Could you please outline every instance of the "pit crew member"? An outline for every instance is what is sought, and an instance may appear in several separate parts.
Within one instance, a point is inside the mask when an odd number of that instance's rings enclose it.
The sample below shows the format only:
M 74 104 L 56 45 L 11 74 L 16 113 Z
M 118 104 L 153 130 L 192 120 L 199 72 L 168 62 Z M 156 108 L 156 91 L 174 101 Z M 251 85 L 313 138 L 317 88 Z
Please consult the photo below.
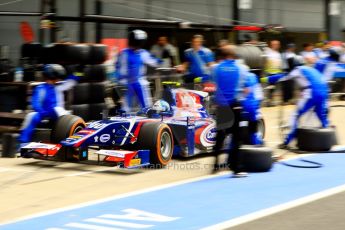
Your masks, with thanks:
M 248 72 L 245 68 L 237 63 L 236 58 L 236 47 L 232 45 L 226 45 L 222 49 L 225 59 L 216 66 L 214 70 L 214 77 L 217 87 L 215 95 L 215 99 L 217 106 L 216 114 L 217 130 L 216 142 L 214 149 L 216 159 L 214 167 L 214 172 L 219 171 L 218 157 L 224 144 L 224 140 L 227 134 L 232 134 L 232 139 L 231 148 L 229 152 L 228 163 L 229 167 L 234 171 L 234 177 L 242 177 L 247 175 L 243 173 L 239 153 L 240 142 L 241 142 L 239 134 L 239 124 L 241 113 L 240 99 L 243 98 L 244 88 Z
M 248 88 L 248 92 L 244 96 L 244 98 L 241 103 L 243 110 L 242 116 L 249 122 L 248 128 L 249 126 L 250 140 L 251 144 L 256 145 L 262 145 L 263 143 L 262 137 L 258 134 L 258 122 L 261 117 L 260 106 L 261 102 L 263 99 L 263 91 L 260 83 L 259 83 L 257 75 L 252 73 L 248 73 L 247 80 L 244 86 Z
M 123 105 L 126 112 L 130 112 L 133 105 L 133 99 L 137 99 L 141 108 L 152 107 L 152 99 L 150 95 L 149 87 L 149 83 L 146 78 L 146 69 L 145 65 L 149 65 L 153 67 L 158 67 L 162 62 L 161 60 L 154 57 L 146 50 L 142 49 L 147 39 L 147 32 L 140 30 L 134 30 L 129 33 L 129 48 L 125 49 L 121 51 L 118 57 L 116 65 L 116 78 L 120 84 L 125 85 L 127 89 Z
M 292 120 L 291 129 L 289 133 L 286 137 L 284 141 L 279 147 L 284 149 L 288 147 L 289 143 L 296 137 L 296 133 L 298 125 L 299 119 L 303 114 L 312 109 L 313 109 L 321 123 L 323 128 L 328 127 L 329 123 L 328 118 L 328 93 L 329 91 L 327 83 L 320 72 L 313 67 L 305 66 L 304 63 L 303 57 L 297 56 L 294 63 L 295 67 L 288 75 L 284 75 L 268 77 L 261 79 L 264 81 L 272 83 L 279 81 L 291 79 L 295 79 L 296 83 L 299 85 L 302 90 L 301 97 L 297 105 L 297 109 L 294 115 Z
M 48 119 L 55 120 L 59 117 L 63 115 L 69 114 L 69 112 L 64 109 L 64 97 L 63 92 L 68 90 L 72 88 L 76 85 L 79 78 L 73 75 L 69 75 L 65 81 L 61 84 L 57 84 L 58 80 L 64 78 L 66 74 L 65 69 L 61 65 L 55 64 L 48 64 L 43 67 L 43 75 L 45 82 L 39 85 L 34 88 L 32 98 L 31 105 L 34 111 L 30 113 L 26 116 L 22 126 L 19 138 L 19 143 L 26 143 L 31 141 L 32 135 L 34 130 L 40 122 L 44 119 Z
M 193 35 L 191 42 L 191 48 L 184 51 L 184 58 L 185 60 L 182 65 L 178 66 L 177 70 L 181 72 L 187 71 L 187 75 L 185 75 L 184 79 L 184 83 L 190 88 L 194 88 L 194 83 L 198 83 L 209 80 L 210 76 L 210 67 L 215 63 L 213 52 L 209 49 L 203 46 L 204 39 L 202 35 Z

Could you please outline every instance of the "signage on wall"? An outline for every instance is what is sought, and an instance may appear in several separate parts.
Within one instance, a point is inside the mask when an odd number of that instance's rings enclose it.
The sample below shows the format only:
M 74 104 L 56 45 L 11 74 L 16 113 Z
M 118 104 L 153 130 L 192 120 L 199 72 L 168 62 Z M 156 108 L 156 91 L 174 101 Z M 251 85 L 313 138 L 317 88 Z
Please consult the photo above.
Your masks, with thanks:
M 21 35 L 23 39 L 26 43 L 30 43 L 34 41 L 34 33 L 32 28 L 28 22 L 24 21 L 20 23 L 20 29 Z
M 334 16 L 340 15 L 341 7 L 341 2 L 339 1 L 331 1 L 329 4 L 329 15 Z
M 247 10 L 252 9 L 252 0 L 239 0 L 239 9 L 243 10 Z

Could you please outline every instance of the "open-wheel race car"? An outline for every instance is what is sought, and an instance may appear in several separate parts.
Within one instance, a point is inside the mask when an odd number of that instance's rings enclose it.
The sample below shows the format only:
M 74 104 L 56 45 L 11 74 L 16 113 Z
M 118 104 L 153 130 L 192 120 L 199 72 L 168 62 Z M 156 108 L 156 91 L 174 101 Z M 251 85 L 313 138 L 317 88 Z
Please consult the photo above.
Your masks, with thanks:
M 139 167 L 152 164 L 158 167 L 166 166 L 170 161 L 173 156 L 177 156 L 188 157 L 203 153 L 212 152 L 216 135 L 215 120 L 204 107 L 205 102 L 209 96 L 207 92 L 177 88 L 166 87 L 162 100 L 157 101 L 169 106 L 170 110 L 162 110 L 155 107 L 156 103 L 152 108 L 145 109 L 134 115 L 123 113 L 100 120 L 85 123 L 80 117 L 72 115 L 66 115 L 59 118 L 52 129 L 51 136 L 51 143 L 46 143 L 33 142 L 21 148 L 21 155 L 25 157 L 54 158 L 62 160 L 76 160 L 80 161 L 89 159 L 89 149 L 96 149 L 96 154 L 98 154 L 98 159 L 123 168 Z M 262 119 L 259 125 L 259 131 L 263 136 L 265 131 L 265 127 Z

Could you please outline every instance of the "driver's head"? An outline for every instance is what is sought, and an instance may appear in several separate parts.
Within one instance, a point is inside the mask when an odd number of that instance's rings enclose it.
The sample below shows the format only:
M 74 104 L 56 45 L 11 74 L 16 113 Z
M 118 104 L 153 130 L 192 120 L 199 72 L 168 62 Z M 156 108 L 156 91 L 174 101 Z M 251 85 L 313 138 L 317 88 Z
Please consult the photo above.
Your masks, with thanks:
M 159 100 L 157 101 L 153 104 L 152 109 L 156 111 L 157 113 L 164 112 L 169 112 L 171 109 L 170 105 L 164 100 Z

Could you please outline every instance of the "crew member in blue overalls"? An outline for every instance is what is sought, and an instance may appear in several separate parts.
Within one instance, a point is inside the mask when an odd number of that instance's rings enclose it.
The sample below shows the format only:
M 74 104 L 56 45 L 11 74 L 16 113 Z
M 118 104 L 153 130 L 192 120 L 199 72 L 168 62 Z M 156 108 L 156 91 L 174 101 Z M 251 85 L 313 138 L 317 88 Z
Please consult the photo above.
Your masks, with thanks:
M 287 148 L 290 142 L 296 137 L 296 133 L 298 125 L 299 118 L 305 113 L 310 110 L 313 109 L 321 123 L 323 128 L 328 127 L 329 123 L 328 118 L 328 94 L 329 90 L 328 85 L 322 74 L 313 67 L 305 66 L 303 58 L 297 55 L 294 62 L 295 67 L 287 76 L 280 75 L 268 77 L 262 79 L 263 81 L 267 81 L 273 84 L 279 80 L 295 79 L 297 83 L 302 90 L 302 96 L 299 101 L 297 105 L 297 109 L 295 113 L 293 118 L 290 133 L 286 137 L 283 143 L 278 147 L 283 148 Z
M 344 64 L 340 62 L 341 53 L 342 53 L 341 49 L 336 47 L 333 47 L 329 49 L 329 56 L 326 57 L 318 60 L 315 64 L 314 67 L 321 73 L 322 73 L 326 81 L 329 81 L 333 79 L 334 75 L 338 72 L 343 72 L 344 70 Z
M 146 108 L 152 106 L 152 99 L 150 94 L 149 83 L 146 78 L 146 66 L 144 65 L 149 65 L 153 67 L 158 67 L 162 62 L 161 60 L 154 57 L 146 50 L 142 49 L 147 39 L 147 32 L 140 30 L 134 30 L 129 33 L 128 43 L 130 47 L 121 51 L 118 57 L 116 65 L 116 77 L 119 83 L 126 86 L 127 90 L 123 104 L 123 108 L 126 112 L 130 112 L 133 106 L 133 99 L 137 99 L 141 108 Z
M 248 73 L 247 80 L 244 87 L 248 88 L 248 92 L 245 94 L 243 99 L 241 103 L 243 110 L 242 116 L 250 123 L 248 125 L 249 129 L 250 139 L 250 143 L 254 145 L 262 145 L 263 143 L 262 136 L 258 132 L 258 122 L 262 115 L 260 111 L 260 106 L 263 99 L 263 91 L 258 79 L 257 75 L 253 73 Z
M 216 142 L 214 149 L 216 159 L 214 168 L 214 172 L 219 171 L 218 157 L 223 147 L 225 138 L 228 134 L 232 134 L 231 148 L 230 148 L 228 160 L 228 164 L 230 168 L 234 173 L 233 177 L 241 177 L 246 176 L 246 173 L 242 172 L 242 168 L 239 149 L 241 142 L 240 138 L 239 125 L 242 110 L 241 109 L 241 100 L 243 100 L 245 93 L 249 91 L 245 86 L 248 77 L 248 73 L 247 69 L 237 63 L 236 58 L 237 56 L 235 51 L 236 47 L 232 45 L 225 45 L 222 49 L 225 59 L 216 66 L 213 73 L 217 88 L 215 95 L 215 101 L 217 105 L 216 115 L 217 131 Z
M 210 71 L 211 73 L 210 67 L 215 63 L 213 52 L 209 49 L 203 46 L 204 39 L 202 35 L 194 35 L 191 41 L 191 48 L 184 51 L 184 60 L 183 64 L 178 67 L 178 71 L 183 72 L 188 72 L 184 77 L 184 82 L 188 88 L 194 88 L 194 83 L 198 83 L 206 81 L 210 79 Z
M 22 126 L 19 138 L 20 143 L 26 143 L 31 141 L 32 135 L 34 130 L 40 122 L 44 119 L 48 119 L 55 120 L 59 117 L 63 115 L 69 114 L 69 112 L 64 109 L 64 97 L 63 92 L 68 90 L 72 88 L 76 85 L 79 78 L 73 75 L 69 75 L 65 81 L 60 84 L 56 84 L 59 79 L 63 79 L 66 75 L 66 71 L 61 65 L 55 64 L 46 64 L 43 69 L 43 76 L 45 80 L 45 83 L 39 85 L 34 88 L 33 92 L 31 105 L 34 112 L 29 113 L 25 118 L 24 122 Z

